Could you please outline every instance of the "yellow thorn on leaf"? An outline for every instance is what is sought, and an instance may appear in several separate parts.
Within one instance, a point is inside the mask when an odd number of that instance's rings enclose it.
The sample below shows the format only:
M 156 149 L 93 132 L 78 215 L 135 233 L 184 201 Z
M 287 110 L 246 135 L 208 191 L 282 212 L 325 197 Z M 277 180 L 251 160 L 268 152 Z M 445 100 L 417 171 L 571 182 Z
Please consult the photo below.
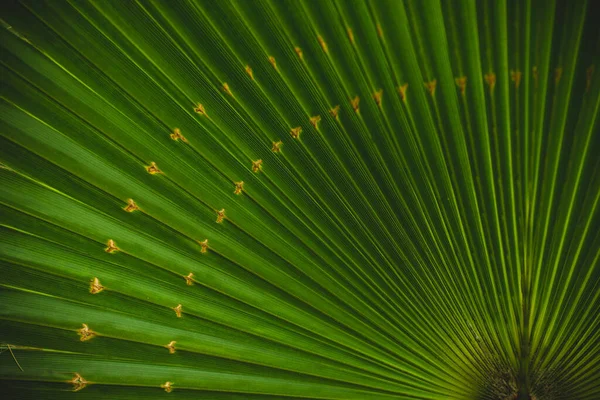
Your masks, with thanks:
M 355 41 L 352 29 L 351 28 L 347 28 L 347 33 L 350 41 L 354 46 L 355 42 Z
M 360 99 L 358 95 L 354 97 L 356 98 L 351 99 L 351 105 L 354 111 L 357 113 L 359 112 L 359 105 Z
M 103 285 L 102 285 L 97 277 L 94 277 L 90 282 L 90 293 L 92 294 L 96 294 L 101 292 L 105 289 Z
M 178 128 L 176 128 L 172 131 L 174 132 L 170 134 L 170 136 L 173 140 L 178 141 L 180 138 L 183 142 L 187 143 L 188 142 L 186 138 L 182 135 L 180 129 Z
M 262 159 L 258 159 L 260 160 L 253 161 L 252 164 L 252 171 L 255 173 L 257 173 L 261 171 L 262 169 L 262 163 L 263 163 Z
M 337 105 L 336 106 L 329 110 L 330 115 L 335 119 L 338 119 L 339 111 L 340 107 L 341 106 Z
M 557 85 L 562 77 L 563 69 L 562 67 L 557 67 L 555 70 L 555 84 Z
M 175 311 L 177 318 L 181 318 L 182 314 L 182 306 L 183 305 L 179 304 L 177 306 L 172 309 Z
M 435 94 L 435 92 L 437 84 L 437 80 L 435 79 L 433 80 L 424 84 L 426 89 L 430 94 L 433 97 Z
M 222 223 L 224 218 L 225 218 L 225 209 L 220 209 L 222 210 L 217 211 L 217 217 L 216 222 L 218 223 Z
M 230 89 L 228 84 L 227 83 L 223 83 L 223 87 L 222 85 L 224 92 L 233 97 L 233 95 Z
M 296 53 L 300 59 L 301 60 L 303 60 L 303 53 L 301 48 L 297 47 L 294 48 L 294 49 Z
M 172 392 L 173 388 L 172 387 L 172 382 L 168 381 L 163 384 L 161 384 L 161 388 L 162 388 L 168 393 Z
M 283 142 L 281 141 L 277 141 L 272 143 L 272 152 L 278 153 L 281 151 L 281 147 L 283 144 Z M 254 172 L 256 172 L 255 170 Z
M 408 85 L 408 83 L 406 83 L 398 87 L 398 91 L 403 102 L 406 100 L 406 93 Z
M 245 70 L 245 71 L 249 76 L 252 80 L 254 80 L 253 73 L 253 72 L 252 68 L 248 65 L 246 65 Z
M 88 385 L 89 382 L 82 377 L 79 373 L 74 373 L 74 377 L 68 382 L 74 385 L 73 391 L 78 391 L 84 388 Z
M 299 126 L 300 127 L 292 128 L 290 131 L 291 136 L 295 139 L 299 139 L 300 133 L 302 132 L 302 128 Z
M 203 240 L 205 241 L 198 241 L 198 242 L 201 246 L 201 253 L 206 253 L 208 248 L 208 239 Z M 191 277 L 192 276 L 194 275 L 190 273 Z
M 139 208 L 133 199 L 128 199 L 127 202 L 128 203 L 123 209 L 127 212 L 132 212 L 138 210 Z
M 490 88 L 490 92 L 494 90 L 496 82 L 496 77 L 495 73 L 491 72 L 489 73 L 484 75 L 484 79 L 486 83 L 489 87 Z
M 145 167 L 148 173 L 153 174 L 151 175 L 157 174 L 161 174 L 163 173 L 157 166 L 155 162 L 151 162 L 150 165 Z
M 376 27 L 378 35 L 381 38 L 383 38 L 383 32 L 380 24 L 378 22 L 376 26 Z
M 275 70 L 277 70 L 277 67 L 275 58 L 273 56 L 269 56 L 269 61 Z
M 170 354 L 174 354 L 176 351 L 175 347 L 176 341 L 171 341 L 170 343 L 165 346 L 169 351 Z
M 243 189 L 244 182 L 242 181 L 238 182 L 235 182 L 235 187 L 234 194 L 239 195 L 242 193 Z
M 591 87 L 593 74 L 594 74 L 594 69 L 595 69 L 594 65 L 590 65 L 586 70 L 586 93 L 588 92 Z
M 511 69 L 510 74 L 511 81 L 513 81 L 515 85 L 515 88 L 519 88 L 522 76 L 522 72 L 518 70 L 512 70 Z
M 374 99 L 378 107 L 379 106 L 380 108 L 382 100 L 383 89 L 380 89 L 374 93 L 373 96 Z
M 462 95 L 466 94 L 465 93 L 466 87 L 466 76 L 463 76 L 455 78 L 455 81 L 458 87 L 461 94 Z
M 320 44 L 322 48 L 325 53 L 328 53 L 328 47 L 326 43 L 323 38 L 319 35 L 317 38 L 319 43 Z
M 115 242 L 111 239 L 109 239 L 107 243 L 107 248 L 105 248 L 105 252 L 110 253 L 116 252 L 121 250 L 116 246 Z
M 80 341 L 86 341 L 91 339 L 97 335 L 94 331 L 90 330 L 87 324 L 82 324 L 82 328 L 81 328 L 77 330 L 78 334 L 80 337 Z
M 321 117 L 318 115 L 311 117 L 310 120 L 311 126 L 312 124 L 315 129 L 318 129 L 318 123 L 321 121 Z
M 194 282 L 193 278 L 194 274 L 190 272 L 187 276 L 184 276 L 185 282 L 186 280 L 186 285 L 191 286 L 192 286 Z
M 203 105 L 199 103 L 194 109 L 195 112 L 201 115 L 207 116 L 205 109 Z

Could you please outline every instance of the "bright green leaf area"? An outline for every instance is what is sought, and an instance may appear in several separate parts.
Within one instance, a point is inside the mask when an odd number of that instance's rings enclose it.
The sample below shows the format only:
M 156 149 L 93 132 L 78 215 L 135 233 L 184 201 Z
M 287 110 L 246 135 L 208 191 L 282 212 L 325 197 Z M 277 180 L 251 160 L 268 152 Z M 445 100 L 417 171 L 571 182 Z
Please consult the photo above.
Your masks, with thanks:
M 322 399 L 353 400 L 406 399 L 600 399 L 600 7 L 592 0 L 6 0 L 1 4 L 0 199 L 0 377 L 3 399 L 205 399 L 226 400 Z

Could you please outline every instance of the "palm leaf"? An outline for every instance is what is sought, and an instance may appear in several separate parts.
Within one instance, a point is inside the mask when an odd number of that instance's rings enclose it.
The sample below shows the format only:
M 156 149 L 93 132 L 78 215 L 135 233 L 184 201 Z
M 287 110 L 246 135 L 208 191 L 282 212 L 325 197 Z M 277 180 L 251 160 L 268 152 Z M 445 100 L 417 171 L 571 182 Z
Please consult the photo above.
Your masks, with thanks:
M 590 399 L 600 397 L 600 168 L 599 104 L 600 13 L 591 1 L 286 0 L 168 1 L 20 1 L 2 5 L 1 227 L 0 338 L 3 344 L 0 367 L 4 393 L 13 398 L 69 398 L 336 399 L 449 398 Z

